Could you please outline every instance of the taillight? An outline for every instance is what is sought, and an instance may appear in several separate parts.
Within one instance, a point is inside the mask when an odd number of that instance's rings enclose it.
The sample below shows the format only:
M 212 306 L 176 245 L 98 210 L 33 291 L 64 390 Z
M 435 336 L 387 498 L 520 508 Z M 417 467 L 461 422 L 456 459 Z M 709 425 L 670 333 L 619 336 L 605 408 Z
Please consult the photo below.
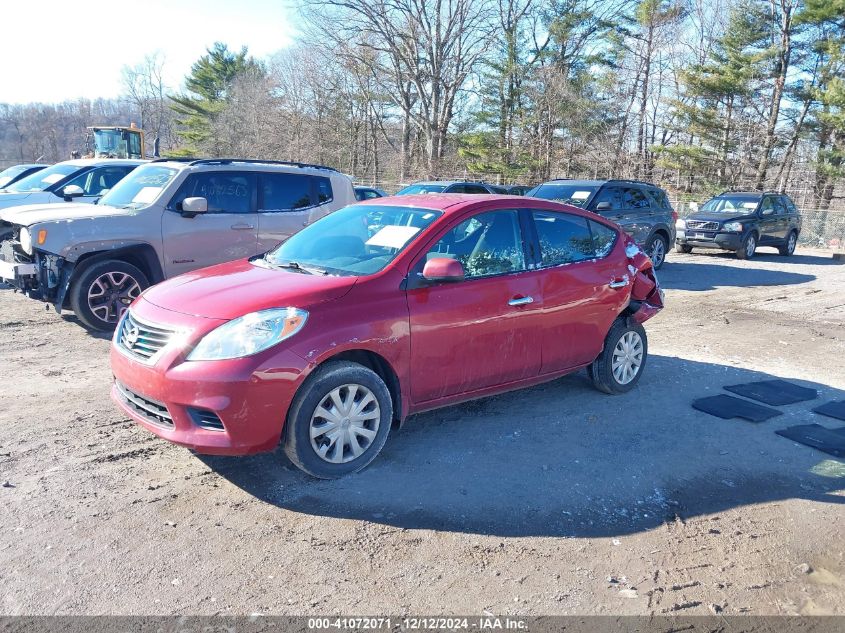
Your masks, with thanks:
M 672 213 L 672 217 L 673 223 L 677 222 L 677 221 L 679 217 L 677 211 L 673 210 Z

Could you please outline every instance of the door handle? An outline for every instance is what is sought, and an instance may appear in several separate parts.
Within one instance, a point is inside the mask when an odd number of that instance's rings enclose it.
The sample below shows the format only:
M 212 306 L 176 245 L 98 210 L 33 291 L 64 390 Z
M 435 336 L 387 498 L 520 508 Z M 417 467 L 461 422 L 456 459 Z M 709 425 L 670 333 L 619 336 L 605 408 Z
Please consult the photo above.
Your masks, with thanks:
M 630 282 L 629 278 L 626 274 L 622 279 L 616 280 L 612 280 L 608 285 L 610 288 L 615 289 L 622 288 L 628 286 Z
M 529 296 L 525 297 L 519 297 L 511 299 L 508 303 L 509 306 L 518 306 L 527 305 L 533 303 L 533 298 Z
M 250 230 L 254 229 L 254 225 L 243 223 L 239 223 L 231 225 L 231 228 L 235 230 Z

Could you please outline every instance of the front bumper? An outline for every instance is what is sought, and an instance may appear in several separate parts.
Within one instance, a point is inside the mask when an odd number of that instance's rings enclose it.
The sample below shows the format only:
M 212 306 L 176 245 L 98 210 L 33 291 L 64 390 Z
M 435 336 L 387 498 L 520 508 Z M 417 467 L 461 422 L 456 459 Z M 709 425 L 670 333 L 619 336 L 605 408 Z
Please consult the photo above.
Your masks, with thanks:
M 152 364 L 132 358 L 113 342 L 111 349 L 111 366 L 115 380 L 111 397 L 129 417 L 159 437 L 205 454 L 242 455 L 274 450 L 279 443 L 290 403 L 310 368 L 310 364 L 289 350 L 271 350 L 249 358 L 220 361 L 185 361 L 185 346 L 177 340 L 170 343 L 157 354 Z M 159 308 L 141 300 L 132 307 L 133 313 L 152 323 L 165 324 L 184 333 L 180 340 L 196 340 L 222 322 L 209 320 L 202 331 L 187 332 L 188 328 L 196 326 L 198 319 Z
M 738 233 L 727 233 L 723 232 L 688 230 L 677 230 L 676 237 L 676 244 L 687 245 L 691 247 L 719 249 L 729 251 L 736 251 L 740 249 L 742 244 L 742 235 Z

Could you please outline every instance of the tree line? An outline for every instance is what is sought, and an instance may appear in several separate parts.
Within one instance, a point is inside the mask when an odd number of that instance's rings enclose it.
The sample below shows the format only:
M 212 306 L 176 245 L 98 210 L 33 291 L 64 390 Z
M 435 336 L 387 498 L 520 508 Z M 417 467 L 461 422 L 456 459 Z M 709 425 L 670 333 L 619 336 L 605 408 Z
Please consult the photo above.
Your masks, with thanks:
M 425 177 L 473 177 L 502 182 L 534 183 L 551 177 L 634 178 L 660 182 L 678 197 L 694 199 L 726 189 L 771 189 L 803 193 L 799 202 L 821 209 L 845 208 L 842 195 L 845 152 L 845 0 L 310 0 L 298 6 L 303 31 L 297 43 L 264 61 L 217 43 L 193 66 L 181 91 L 168 90 L 162 81 L 161 58 L 155 55 L 124 71 L 125 96 L 122 100 L 0 107 L 0 157 L 60 159 L 61 136 L 92 116 L 101 123 L 137 117 L 139 124 L 159 138 L 164 152 L 185 155 L 229 155 L 326 163 L 367 182 L 395 184 Z

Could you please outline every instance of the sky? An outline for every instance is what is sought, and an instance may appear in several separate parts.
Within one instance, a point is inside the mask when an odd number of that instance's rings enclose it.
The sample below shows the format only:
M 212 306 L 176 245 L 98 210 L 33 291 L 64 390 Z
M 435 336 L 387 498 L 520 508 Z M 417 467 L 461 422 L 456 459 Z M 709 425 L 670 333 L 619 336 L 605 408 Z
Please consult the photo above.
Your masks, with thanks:
M 284 0 L 40 0 L 34 3 L 16 0 L 2 3 L 3 32 L 0 41 L 2 72 L 0 76 L 0 103 L 58 102 L 80 98 L 117 97 L 121 92 L 121 68 L 141 63 L 146 55 L 159 51 L 165 58 L 165 79 L 171 88 L 178 89 L 193 63 L 216 41 L 222 41 L 235 51 L 246 45 L 255 57 L 264 58 L 289 45 L 296 34 L 294 9 Z

